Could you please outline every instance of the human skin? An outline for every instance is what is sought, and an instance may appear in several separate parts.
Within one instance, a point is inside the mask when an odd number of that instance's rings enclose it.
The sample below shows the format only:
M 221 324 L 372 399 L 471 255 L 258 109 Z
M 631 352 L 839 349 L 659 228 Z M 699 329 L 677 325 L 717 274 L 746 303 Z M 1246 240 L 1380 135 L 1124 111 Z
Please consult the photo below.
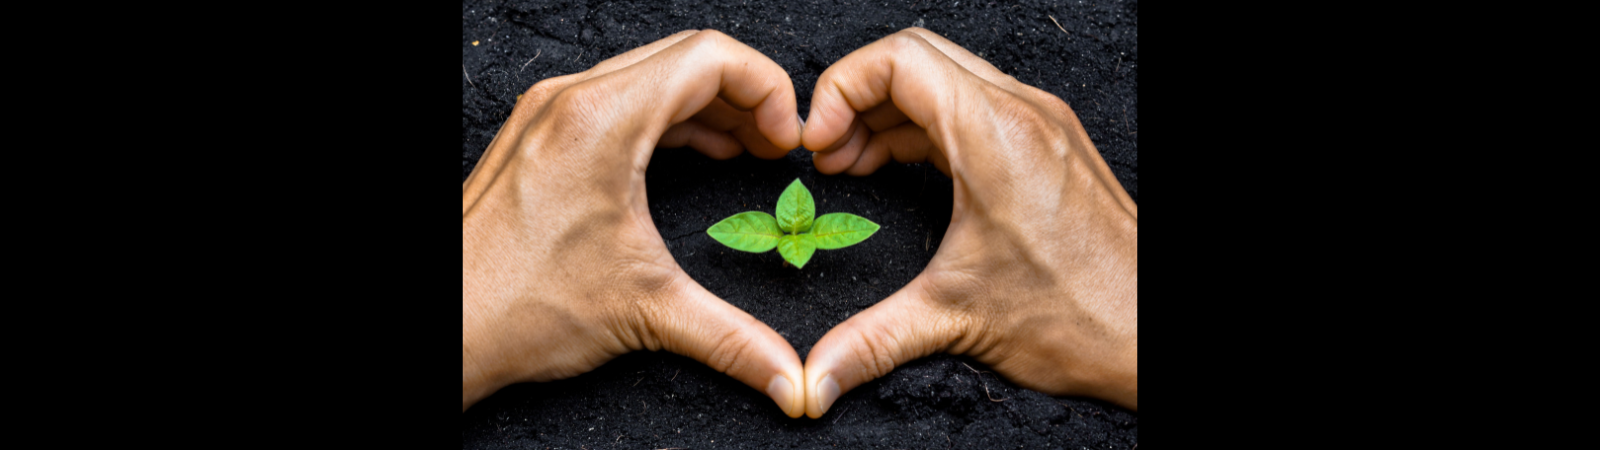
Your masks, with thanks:
M 588 71 L 541 81 L 523 95 L 463 187 L 463 409 L 511 383 L 549 381 L 582 374 L 617 356 L 635 350 L 665 350 L 688 356 L 764 392 L 791 418 L 803 414 L 802 364 L 792 346 L 765 324 L 705 290 L 678 267 L 657 231 L 647 208 L 644 172 L 654 148 L 690 146 L 716 159 L 731 158 L 746 150 L 761 158 L 779 158 L 798 146 L 801 129 L 791 80 L 778 65 L 756 51 L 717 31 L 684 31 L 602 62 Z
M 896 33 L 844 57 L 821 75 L 807 124 L 790 118 L 796 108 L 791 81 L 776 63 L 715 31 L 680 33 L 600 63 L 589 71 L 542 81 L 524 95 L 464 186 L 463 251 L 463 408 L 511 383 L 571 378 L 628 351 L 662 349 L 690 356 L 771 396 L 789 417 L 821 417 L 841 394 L 910 360 L 936 352 L 971 355 L 1019 384 L 1051 394 L 1097 397 L 1137 409 L 1137 207 L 1119 186 L 1068 105 L 1046 92 L 1021 84 L 960 47 L 926 30 L 915 28 Z M 708 292 L 685 274 L 672 259 L 648 215 L 643 174 L 653 148 L 689 146 L 720 160 L 747 151 L 760 158 L 777 159 L 802 143 L 817 151 L 814 162 L 820 172 L 868 175 L 892 158 L 901 162 L 930 161 L 955 181 L 953 220 L 939 251 L 922 274 L 890 297 L 835 327 L 814 346 L 803 367 L 791 346 L 767 326 Z
M 1055 395 L 1084 395 L 1137 410 L 1137 207 L 1107 167 L 1069 106 L 1055 96 L 1017 81 L 959 46 L 927 30 L 912 27 L 865 46 L 834 63 L 818 79 L 802 141 L 822 174 L 868 175 L 892 159 L 903 163 L 929 161 L 954 180 L 953 216 L 945 239 L 925 270 L 901 290 L 836 326 L 820 339 L 806 358 L 806 414 L 814 419 L 823 415 L 840 395 L 908 361 L 937 352 L 968 355 L 1024 387 Z

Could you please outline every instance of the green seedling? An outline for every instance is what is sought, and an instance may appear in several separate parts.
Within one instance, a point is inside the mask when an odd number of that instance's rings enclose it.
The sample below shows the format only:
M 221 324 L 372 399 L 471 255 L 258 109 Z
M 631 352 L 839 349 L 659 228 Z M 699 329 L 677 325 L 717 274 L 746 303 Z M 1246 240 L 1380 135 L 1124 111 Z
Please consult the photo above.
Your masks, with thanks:
M 797 178 L 781 193 L 776 210 L 776 217 L 760 211 L 749 211 L 736 214 L 713 225 L 707 231 L 710 236 L 728 247 L 746 252 L 763 253 L 776 248 L 782 257 L 797 268 L 803 268 L 817 249 L 832 250 L 847 247 L 863 241 L 875 233 L 881 226 L 862 217 L 847 213 L 832 213 L 813 218 L 816 212 L 813 196 Z

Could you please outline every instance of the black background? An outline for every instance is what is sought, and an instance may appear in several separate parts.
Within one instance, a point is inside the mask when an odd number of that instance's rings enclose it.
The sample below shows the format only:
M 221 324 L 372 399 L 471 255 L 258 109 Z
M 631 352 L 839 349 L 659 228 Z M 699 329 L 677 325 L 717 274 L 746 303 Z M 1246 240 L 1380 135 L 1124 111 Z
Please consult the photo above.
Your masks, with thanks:
M 202 403 L 182 402 L 194 418 L 184 433 L 329 445 L 450 447 L 487 439 L 498 416 L 458 411 L 459 248 L 453 195 L 480 138 L 440 126 L 462 110 L 463 132 L 472 128 L 470 85 L 463 73 L 470 45 L 467 12 L 446 4 L 404 8 L 360 6 L 233 11 L 250 20 L 242 27 L 214 19 L 202 65 L 223 61 L 231 71 L 193 71 L 170 80 L 208 98 L 197 128 L 159 127 L 202 136 L 214 149 L 196 150 L 189 175 L 172 178 L 205 195 L 180 205 L 226 221 L 202 223 L 205 246 L 226 241 L 195 275 L 176 279 L 206 297 L 182 309 L 210 314 L 202 335 L 187 332 L 159 350 L 180 349 L 174 357 L 193 361 L 174 379 L 181 395 L 201 394 Z M 1320 442 L 1361 439 L 1351 432 L 1408 416 L 1361 397 L 1382 378 L 1367 353 L 1374 338 L 1340 325 L 1369 316 L 1346 280 L 1363 280 L 1361 267 L 1338 259 L 1352 254 L 1345 230 L 1366 215 L 1347 191 L 1370 192 L 1399 177 L 1357 172 L 1353 142 L 1369 138 L 1358 110 L 1377 106 L 1373 95 L 1339 79 L 1375 80 L 1334 39 L 1353 29 L 1314 17 L 1353 18 L 1371 11 L 1316 11 L 1185 2 L 1147 6 L 1138 11 L 1144 67 L 1139 76 L 1140 121 L 1154 127 L 1136 139 L 1159 150 L 1150 157 L 1157 195 L 1141 199 L 1141 408 L 1142 440 L 1275 448 L 1300 441 L 1273 438 L 1284 432 Z M 683 151 L 660 151 L 651 167 L 651 198 L 710 190 L 711 179 L 671 189 L 658 168 L 790 171 L 820 191 L 853 178 L 806 176 L 808 161 L 708 161 Z M 854 192 L 889 193 L 926 174 L 932 188 L 937 171 L 891 164 Z M 614 361 L 611 375 L 643 387 L 654 381 L 630 377 L 652 358 L 685 367 L 678 379 L 705 368 L 677 356 L 640 353 Z M 751 390 L 716 373 L 701 373 L 704 392 L 749 399 L 751 409 L 770 407 Z M 479 404 L 515 412 L 517 398 L 538 401 L 550 390 L 522 384 Z M 902 369 L 951 374 L 969 371 L 955 360 L 931 358 Z M 781 50 L 767 49 L 800 85 L 820 74 L 790 66 Z M 1084 119 L 1101 152 L 1110 153 L 1104 127 Z M 449 171 L 446 148 L 463 147 L 463 172 Z M 915 225 L 915 212 L 884 207 L 875 212 Z M 885 401 L 862 388 L 840 400 L 879 404 Z M 1081 98 L 1047 87 L 1085 116 Z M 845 264 L 854 258 L 819 252 L 818 263 Z M 1112 166 L 1122 183 L 1137 196 L 1128 168 Z M 881 234 L 860 245 L 910 245 Z M 757 279 L 767 264 L 752 264 L 738 281 Z M 978 387 L 1013 388 L 985 373 Z M 209 343 L 198 354 L 181 345 L 198 337 Z M 923 233 L 943 231 L 931 217 L 920 223 Z M 651 205 L 658 224 L 670 222 L 660 206 Z M 897 386 L 880 382 L 875 392 L 896 392 Z M 811 341 L 790 334 L 797 348 Z M 675 245 L 679 260 L 694 257 Z M 456 81 L 461 92 L 439 88 Z M 216 215 L 219 207 L 243 214 Z

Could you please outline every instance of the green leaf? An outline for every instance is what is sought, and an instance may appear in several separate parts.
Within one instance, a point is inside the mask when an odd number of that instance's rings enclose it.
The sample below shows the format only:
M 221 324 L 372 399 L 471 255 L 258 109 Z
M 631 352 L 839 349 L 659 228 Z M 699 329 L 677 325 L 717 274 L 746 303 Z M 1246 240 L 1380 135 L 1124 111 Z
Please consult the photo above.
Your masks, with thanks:
M 809 234 L 801 234 L 797 235 L 785 235 L 780 238 L 777 245 L 778 251 L 782 257 L 797 268 L 802 268 L 811 258 L 817 247 L 814 238 Z
M 778 226 L 783 232 L 798 233 L 807 231 L 811 228 L 815 214 L 815 206 L 813 196 L 797 177 L 781 194 L 776 209 L 776 218 Z
M 761 211 L 747 211 L 729 217 L 715 224 L 706 231 L 709 235 L 723 244 L 734 249 L 748 252 L 761 253 L 771 250 L 778 245 L 780 236 L 784 236 L 773 216 Z
M 879 225 L 862 217 L 847 213 L 830 213 L 817 218 L 809 234 L 814 236 L 817 249 L 832 250 L 847 247 L 863 241 L 880 229 Z

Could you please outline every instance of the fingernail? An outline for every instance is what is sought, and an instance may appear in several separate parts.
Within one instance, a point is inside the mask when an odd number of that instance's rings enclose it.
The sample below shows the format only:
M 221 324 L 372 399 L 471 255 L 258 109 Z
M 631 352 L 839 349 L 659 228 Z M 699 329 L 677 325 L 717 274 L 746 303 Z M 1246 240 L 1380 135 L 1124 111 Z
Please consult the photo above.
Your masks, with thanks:
M 826 413 L 834 402 L 840 396 L 839 387 L 830 374 L 824 377 L 818 384 L 818 394 L 820 407 L 823 413 Z
M 767 392 L 786 413 L 789 408 L 793 400 L 794 384 L 783 376 L 779 375 L 774 377 L 768 385 Z
M 805 122 L 804 118 L 799 115 L 799 113 L 797 113 L 797 119 L 800 125 L 800 128 L 802 132 L 803 133 L 805 126 Z

